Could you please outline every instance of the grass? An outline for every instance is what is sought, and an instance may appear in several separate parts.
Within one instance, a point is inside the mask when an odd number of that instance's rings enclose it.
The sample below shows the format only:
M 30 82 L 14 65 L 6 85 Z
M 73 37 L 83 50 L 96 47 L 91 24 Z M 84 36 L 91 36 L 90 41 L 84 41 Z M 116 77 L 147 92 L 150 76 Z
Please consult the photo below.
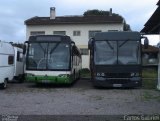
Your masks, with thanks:
M 82 78 L 90 78 L 90 70 L 86 68 L 85 68 L 81 70 L 80 74 Z
M 147 101 L 152 99 L 156 100 L 160 102 L 160 95 L 155 95 L 153 94 L 149 91 L 144 91 L 142 95 L 142 100 Z
M 147 78 L 157 78 L 158 75 L 157 70 L 158 69 L 152 68 L 144 68 L 142 71 L 142 77 Z
M 157 82 L 158 78 L 158 74 L 157 69 L 153 68 L 144 68 L 142 72 L 142 76 L 143 80 L 142 79 L 143 88 L 146 89 L 156 89 Z

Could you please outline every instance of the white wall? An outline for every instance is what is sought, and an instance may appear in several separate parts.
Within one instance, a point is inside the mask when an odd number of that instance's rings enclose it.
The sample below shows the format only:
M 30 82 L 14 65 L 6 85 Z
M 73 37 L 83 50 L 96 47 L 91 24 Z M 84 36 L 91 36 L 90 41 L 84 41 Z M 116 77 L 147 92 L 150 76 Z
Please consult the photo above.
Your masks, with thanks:
M 53 35 L 53 31 L 66 31 L 66 35 L 70 36 L 73 41 L 75 41 L 76 45 L 79 46 L 84 45 L 88 45 L 89 35 L 89 31 L 100 30 L 103 32 L 105 32 L 109 30 L 114 30 L 123 31 L 123 24 L 83 24 L 75 25 L 71 24 L 73 25 L 49 25 L 33 26 L 27 26 L 26 31 L 26 39 L 28 40 L 31 31 L 45 31 L 45 35 Z M 89 56 L 83 55 L 82 58 L 82 68 L 89 68 Z M 81 36 L 73 36 L 73 31 L 81 31 Z
M 66 31 L 66 35 L 70 36 L 73 40 L 74 42 L 75 40 L 76 45 L 88 45 L 89 36 L 88 35 L 88 31 L 93 30 L 101 30 L 103 32 L 110 30 L 116 30 L 123 31 L 123 24 L 105 24 L 89 25 L 84 24 L 80 25 L 52 25 L 46 26 L 48 25 L 44 26 L 27 26 L 26 36 L 27 38 L 26 37 L 27 41 L 29 36 L 30 36 L 30 31 L 45 31 L 45 34 L 48 35 L 53 35 L 53 31 Z M 73 36 L 73 31 L 75 31 L 76 30 L 81 31 L 81 36 Z

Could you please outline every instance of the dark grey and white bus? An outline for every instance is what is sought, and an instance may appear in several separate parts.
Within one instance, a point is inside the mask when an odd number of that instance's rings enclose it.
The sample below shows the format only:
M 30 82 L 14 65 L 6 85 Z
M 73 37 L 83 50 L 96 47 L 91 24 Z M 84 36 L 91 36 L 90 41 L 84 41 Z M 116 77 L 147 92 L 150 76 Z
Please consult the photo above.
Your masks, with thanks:
M 91 80 L 93 81 L 93 85 L 99 87 L 141 87 L 142 83 L 142 77 L 141 56 L 141 41 L 142 37 L 139 32 L 101 32 L 96 34 L 94 38 L 90 39 L 89 43 L 90 55 L 90 60 Z M 147 37 L 145 41 L 149 41 L 147 39 Z

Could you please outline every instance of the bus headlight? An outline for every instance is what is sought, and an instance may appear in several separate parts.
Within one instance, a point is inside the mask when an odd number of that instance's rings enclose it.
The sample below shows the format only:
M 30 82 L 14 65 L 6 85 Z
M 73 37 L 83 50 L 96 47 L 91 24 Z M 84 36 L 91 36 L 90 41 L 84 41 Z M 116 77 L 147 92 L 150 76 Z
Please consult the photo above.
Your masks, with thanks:
M 30 73 L 26 73 L 25 76 L 34 76 L 34 74 Z
M 97 72 L 96 76 L 100 76 L 102 74 L 98 73 Z
M 100 77 L 100 76 L 104 77 L 105 75 L 105 73 L 97 73 L 96 76 Z
M 105 73 L 101 73 L 101 76 L 105 76 Z
M 130 77 L 131 76 L 132 78 L 135 74 L 136 73 L 131 73 Z
M 140 74 L 139 73 L 135 73 L 135 76 L 140 76 Z
M 131 77 L 137 76 L 141 75 L 138 73 L 131 73 Z
M 69 74 L 60 74 L 57 76 L 62 77 L 69 77 Z

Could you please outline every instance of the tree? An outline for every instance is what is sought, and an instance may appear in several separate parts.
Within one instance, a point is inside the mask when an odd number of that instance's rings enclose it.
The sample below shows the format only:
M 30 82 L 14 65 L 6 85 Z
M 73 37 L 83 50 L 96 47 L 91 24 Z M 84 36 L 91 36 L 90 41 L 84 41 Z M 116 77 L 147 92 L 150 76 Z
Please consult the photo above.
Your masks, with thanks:
M 124 21 L 124 25 L 123 30 L 126 31 L 131 31 L 130 25 L 125 22 L 127 21 Z
M 22 43 L 10 43 L 15 47 L 23 48 L 24 46 L 24 44 Z
M 110 12 L 108 11 L 106 11 L 95 9 L 91 10 L 88 10 L 84 12 L 83 16 L 109 16 L 110 15 Z M 124 25 L 123 30 L 126 31 L 131 31 L 130 25 L 126 23 L 125 19 L 120 15 L 115 13 L 111 13 L 113 15 L 111 16 L 118 17 L 119 17 L 123 19 L 124 21 Z
M 94 15 L 98 16 L 102 16 L 107 15 L 105 16 L 109 15 L 109 11 L 104 11 L 96 9 L 92 10 L 89 10 L 85 11 L 83 15 L 86 16 L 96 16 Z

